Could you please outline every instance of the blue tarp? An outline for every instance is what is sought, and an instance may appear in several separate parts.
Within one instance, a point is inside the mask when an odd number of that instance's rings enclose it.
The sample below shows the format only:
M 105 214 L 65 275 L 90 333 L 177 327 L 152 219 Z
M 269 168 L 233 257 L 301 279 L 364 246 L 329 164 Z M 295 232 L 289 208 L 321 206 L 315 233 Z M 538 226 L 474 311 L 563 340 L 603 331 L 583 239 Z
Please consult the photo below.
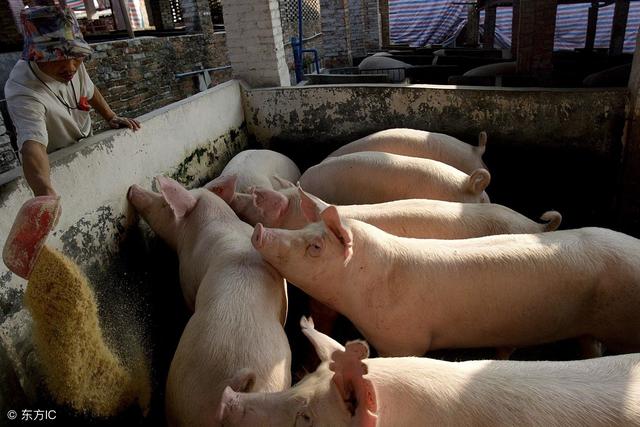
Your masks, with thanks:
M 389 0 L 390 40 L 395 44 L 408 44 L 415 47 L 431 44 L 450 44 L 467 21 L 466 6 L 459 0 Z M 583 48 L 585 44 L 589 4 L 558 5 L 554 49 L 559 50 Z M 608 48 L 615 4 L 599 8 L 595 45 L 596 48 Z M 496 47 L 510 47 L 511 40 L 512 7 L 499 7 L 497 11 L 496 26 Z M 640 25 L 640 2 L 631 2 L 624 45 L 625 52 L 633 52 L 635 47 L 637 32 Z M 481 13 L 481 28 L 483 20 L 483 13 Z

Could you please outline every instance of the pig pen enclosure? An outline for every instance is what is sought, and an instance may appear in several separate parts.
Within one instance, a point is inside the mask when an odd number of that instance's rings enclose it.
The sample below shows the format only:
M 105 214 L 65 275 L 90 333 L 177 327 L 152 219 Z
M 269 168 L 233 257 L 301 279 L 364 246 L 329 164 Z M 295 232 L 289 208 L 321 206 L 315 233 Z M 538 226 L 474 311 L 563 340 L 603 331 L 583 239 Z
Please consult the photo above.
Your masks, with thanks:
M 150 403 L 147 416 L 135 406 L 112 418 L 94 418 L 57 406 L 42 388 L 38 359 L 30 337 L 32 320 L 22 303 L 26 282 L 0 266 L 0 409 L 56 409 L 59 425 L 161 425 L 164 421 L 164 384 L 173 353 L 189 314 L 183 304 L 178 277 L 178 257 L 141 221 L 137 224 L 125 197 L 128 187 L 134 183 L 149 189 L 155 175 L 168 175 L 191 189 L 218 175 L 232 156 L 243 149 L 264 147 L 287 154 L 303 170 L 316 163 L 340 145 L 381 129 L 404 127 L 445 133 L 475 145 L 480 131 L 486 131 L 489 138 L 484 159 L 493 177 L 487 190 L 492 202 L 506 205 L 536 220 L 545 210 L 556 209 L 563 215 L 562 229 L 597 225 L 627 231 L 615 213 L 621 169 L 622 143 L 627 97 L 627 89 L 527 89 L 436 86 L 355 85 L 252 89 L 234 80 L 141 117 L 143 128 L 138 132 L 108 131 L 52 155 L 52 180 L 62 197 L 63 215 L 47 244 L 62 251 L 82 268 L 95 292 L 102 331 L 108 343 L 126 364 L 143 358 L 150 380 Z M 17 170 L 0 177 L 0 233 L 3 245 L 18 209 L 32 194 Z M 300 316 L 307 313 L 298 291 L 290 287 L 289 314 L 286 327 L 292 348 L 294 379 L 301 369 L 300 348 L 307 346 L 297 327 Z M 543 353 L 545 358 L 569 358 L 571 349 L 552 347 Z M 482 352 L 429 355 L 450 358 L 486 357 Z M 354 337 L 354 331 L 347 323 L 334 338 L 340 341 Z M 516 353 L 514 358 L 538 358 L 536 351 Z

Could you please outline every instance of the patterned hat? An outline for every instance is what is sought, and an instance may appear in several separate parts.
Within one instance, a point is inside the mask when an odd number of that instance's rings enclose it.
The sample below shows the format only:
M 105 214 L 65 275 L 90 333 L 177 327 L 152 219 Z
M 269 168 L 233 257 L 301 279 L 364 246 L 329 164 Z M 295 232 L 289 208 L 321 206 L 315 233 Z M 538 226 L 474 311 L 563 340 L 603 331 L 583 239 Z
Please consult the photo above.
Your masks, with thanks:
M 24 44 L 22 56 L 24 60 L 45 62 L 77 58 L 90 56 L 92 52 L 91 48 L 86 42 L 83 37 L 73 11 L 67 7 L 59 6 L 35 6 L 21 10 L 21 20 L 23 28 Z

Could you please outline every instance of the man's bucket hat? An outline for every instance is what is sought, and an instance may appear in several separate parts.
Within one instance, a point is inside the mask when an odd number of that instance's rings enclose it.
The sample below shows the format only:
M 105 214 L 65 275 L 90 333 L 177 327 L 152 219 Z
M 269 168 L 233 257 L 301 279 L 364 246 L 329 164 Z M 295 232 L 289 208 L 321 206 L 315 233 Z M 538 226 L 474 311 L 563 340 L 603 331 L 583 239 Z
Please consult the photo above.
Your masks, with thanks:
M 21 20 L 23 28 L 24 46 L 21 58 L 28 61 L 46 62 L 91 56 L 92 50 L 84 39 L 73 11 L 67 7 L 59 6 L 34 6 L 21 10 Z

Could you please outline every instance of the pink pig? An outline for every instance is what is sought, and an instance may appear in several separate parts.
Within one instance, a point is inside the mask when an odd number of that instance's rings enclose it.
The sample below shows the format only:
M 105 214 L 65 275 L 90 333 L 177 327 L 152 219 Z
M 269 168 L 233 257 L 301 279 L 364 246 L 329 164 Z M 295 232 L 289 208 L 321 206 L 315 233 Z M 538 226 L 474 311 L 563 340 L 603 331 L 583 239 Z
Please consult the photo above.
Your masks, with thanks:
M 300 230 L 265 229 L 261 224 L 256 225 L 252 239 L 255 249 L 289 281 L 315 299 L 346 316 L 382 355 L 423 355 L 426 351 L 447 348 L 498 347 L 516 347 L 546 343 L 568 338 L 589 336 L 599 340 L 614 351 L 639 351 L 640 345 L 640 240 L 608 229 L 588 228 L 549 233 L 502 235 L 460 240 L 413 239 L 394 236 L 361 221 L 342 218 L 334 205 L 320 212 L 308 208 L 307 216 L 318 221 Z
M 415 357 L 391 358 L 368 358 L 368 345 L 362 341 L 348 342 L 345 347 L 314 329 L 312 323 L 303 318 L 301 322 L 303 332 L 313 344 L 321 361 L 320 367 L 293 388 L 277 393 L 237 393 L 230 388 L 225 389 L 218 416 L 225 426 L 312 426 L 321 427 L 356 426 L 360 427 L 431 426 L 623 426 L 640 425 L 640 355 L 635 354 L 569 362 L 476 361 L 451 362 Z M 237 374 L 240 378 L 252 375 L 246 372 Z
M 444 134 L 405 128 L 395 128 L 377 132 L 347 144 L 331 153 L 328 157 L 334 157 L 357 152 L 368 151 L 377 151 L 413 157 L 418 157 L 435 160 L 448 164 L 468 174 L 480 168 L 488 169 L 482 160 L 486 148 L 487 138 L 486 132 L 480 132 L 478 146 L 473 146 L 448 135 Z
M 477 169 L 469 175 L 447 164 L 433 160 L 379 152 L 358 152 L 337 157 L 331 157 L 305 171 L 300 178 L 300 184 L 305 190 L 330 203 L 347 205 L 356 204 L 380 203 L 393 200 L 420 198 L 464 202 L 489 202 L 488 196 L 484 191 L 490 181 L 490 173 L 484 168 Z
M 540 219 L 548 222 L 543 224 L 537 223 L 502 205 L 487 203 L 463 203 L 424 199 L 406 199 L 374 204 L 336 206 L 340 216 L 359 220 L 375 226 L 391 234 L 404 237 L 447 239 L 457 239 L 477 237 L 496 234 L 538 233 L 557 229 L 562 219 L 560 213 L 553 211 L 544 212 Z M 322 210 L 330 205 L 288 182 L 288 187 L 278 190 L 255 188 L 252 196 L 236 194 L 231 206 L 242 219 L 252 225 L 260 223 L 267 227 L 290 229 L 301 229 L 310 222 L 304 215 L 302 204 L 309 204 Z M 238 203 L 238 198 L 244 198 L 244 203 Z
M 211 181 L 207 186 L 215 186 L 219 179 L 224 180 L 232 176 L 236 176 L 236 185 L 237 191 L 244 193 L 248 193 L 250 189 L 257 186 L 265 188 L 276 189 L 282 188 L 279 177 L 289 181 L 296 182 L 300 176 L 300 172 L 295 163 L 286 156 L 274 151 L 263 149 L 251 149 L 242 151 L 237 154 L 229 161 L 216 180 Z
M 214 194 L 204 189 L 188 191 L 178 183 L 168 178 L 158 177 L 157 182 L 161 194 L 147 191 L 136 185 L 130 186 L 128 199 L 154 231 L 178 252 L 181 284 L 187 305 L 194 311 L 185 328 L 171 364 L 166 387 L 166 413 L 170 426 L 217 426 L 215 412 L 224 388 L 229 385 L 236 390 L 280 391 L 290 386 L 290 349 L 283 327 L 287 308 L 285 281 L 276 270 L 262 260 L 250 243 L 251 227 L 238 219 L 226 203 Z M 251 382 L 233 382 L 233 375 L 244 368 L 256 373 Z

